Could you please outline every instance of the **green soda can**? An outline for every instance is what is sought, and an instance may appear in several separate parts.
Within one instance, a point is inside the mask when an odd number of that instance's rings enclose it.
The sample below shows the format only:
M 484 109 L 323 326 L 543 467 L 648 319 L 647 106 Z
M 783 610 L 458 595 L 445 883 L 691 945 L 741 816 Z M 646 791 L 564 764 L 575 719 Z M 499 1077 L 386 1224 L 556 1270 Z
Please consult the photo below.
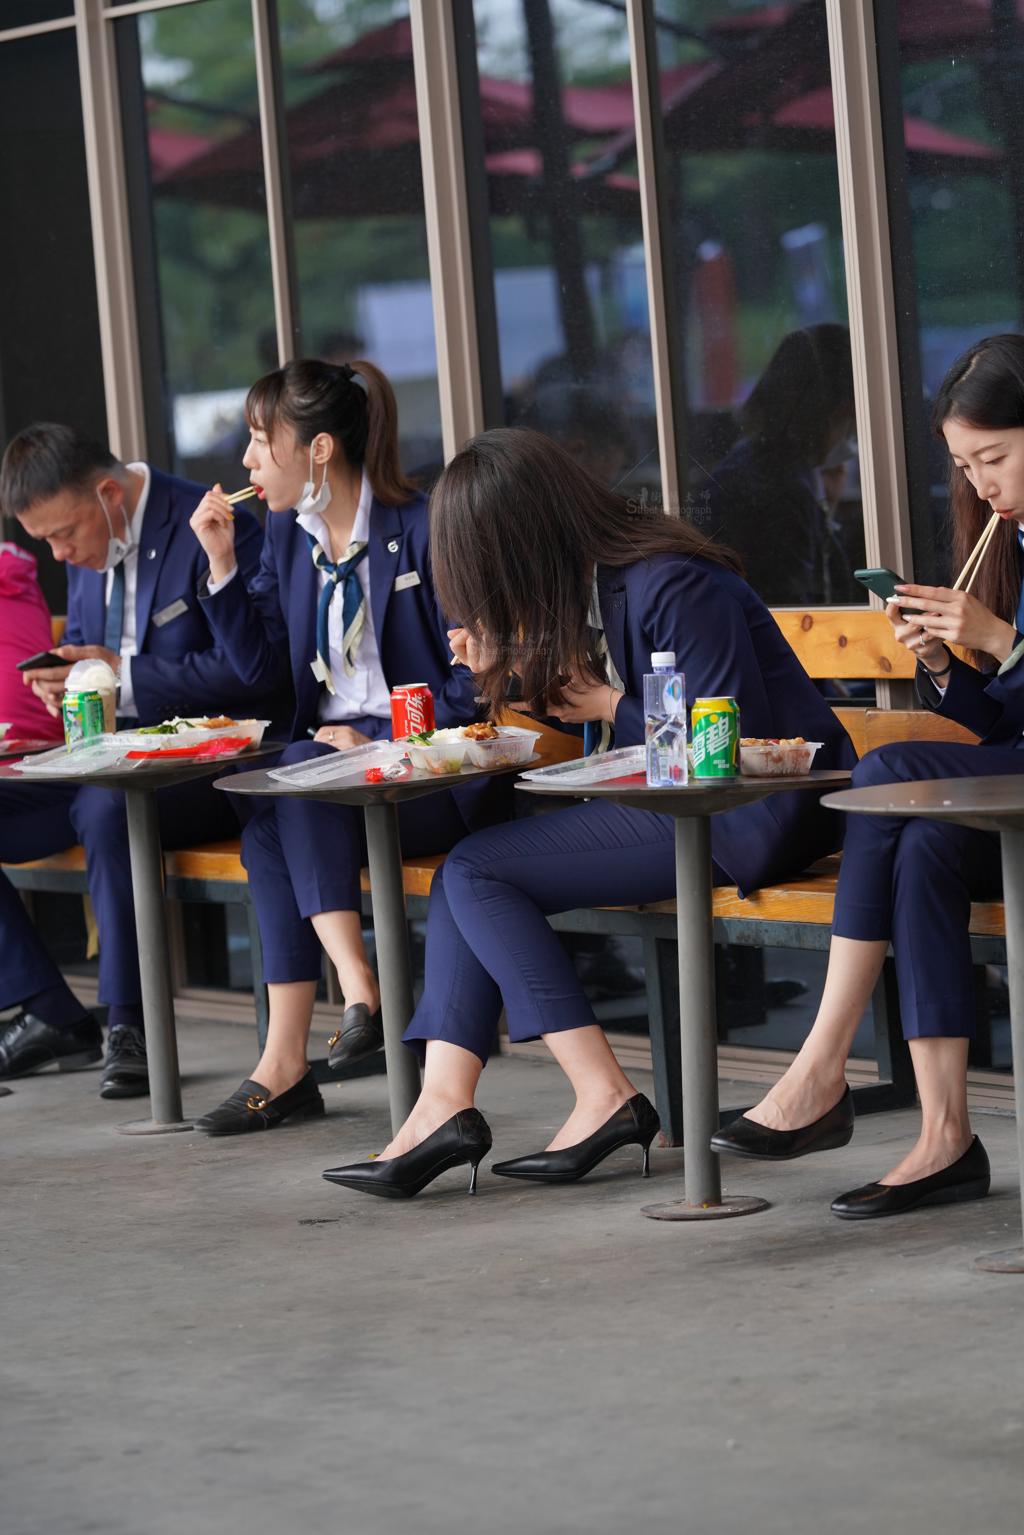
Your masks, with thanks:
M 696 779 L 722 779 L 735 777 L 739 769 L 740 718 L 738 706 L 734 697 L 696 698 L 692 711 L 692 726 L 693 774 Z
M 99 691 L 80 691 L 76 692 L 65 692 L 62 704 L 65 744 L 70 747 L 91 738 L 104 734 L 104 697 Z

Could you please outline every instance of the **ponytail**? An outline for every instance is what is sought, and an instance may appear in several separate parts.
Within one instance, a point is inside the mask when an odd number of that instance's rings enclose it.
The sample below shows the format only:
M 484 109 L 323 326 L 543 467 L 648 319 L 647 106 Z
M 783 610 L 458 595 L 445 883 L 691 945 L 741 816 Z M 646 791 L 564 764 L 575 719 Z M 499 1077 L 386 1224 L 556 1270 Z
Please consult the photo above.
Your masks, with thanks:
M 244 411 L 249 425 L 265 432 L 272 445 L 275 429 L 283 424 L 292 428 L 299 443 L 306 445 L 323 432 L 337 439 L 348 463 L 365 470 L 374 497 L 383 505 L 402 505 L 417 495 L 417 485 L 403 473 L 399 458 L 397 406 L 391 383 L 376 366 L 365 360 L 336 365 L 313 359 L 294 360 L 257 381 L 249 390 Z

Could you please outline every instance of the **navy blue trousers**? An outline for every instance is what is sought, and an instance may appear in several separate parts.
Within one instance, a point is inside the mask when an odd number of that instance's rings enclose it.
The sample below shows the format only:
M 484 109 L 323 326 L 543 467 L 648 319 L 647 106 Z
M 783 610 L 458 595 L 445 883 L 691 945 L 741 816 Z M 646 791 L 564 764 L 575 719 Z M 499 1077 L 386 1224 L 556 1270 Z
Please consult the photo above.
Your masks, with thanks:
M 124 796 L 108 789 L 25 783 L 0 784 L 0 861 L 15 864 L 46 857 L 81 843 L 86 851 L 88 882 L 100 938 L 98 999 L 107 1005 L 138 1006 L 142 1002 Z M 62 977 L 30 919 L 20 897 L 7 878 L 0 873 L 0 1009 L 11 1007 L 43 990 L 62 984 Z M 169 850 L 237 835 L 238 820 L 227 797 L 205 780 L 160 791 L 156 795 L 163 846 Z
M 360 911 L 360 870 L 367 860 L 362 808 L 281 797 L 260 802 L 242 831 L 242 861 L 247 871 L 262 940 L 264 980 L 274 984 L 318 979 L 321 973 L 321 945 L 309 918 L 327 911 Z M 467 832 L 450 791 L 441 791 L 399 807 L 401 849 L 406 857 L 449 851 Z M 280 763 L 296 762 L 330 754 L 332 748 L 311 742 L 297 742 L 285 749 Z
M 404 1038 L 421 1056 L 427 1039 L 445 1040 L 473 1052 L 486 1064 L 503 1002 L 512 1042 L 596 1023 L 572 962 L 545 915 L 582 906 L 639 903 L 667 899 L 675 894 L 674 832 L 670 817 L 593 801 L 476 832 L 457 845 L 433 880 L 430 899 L 424 995 Z M 715 883 L 729 883 L 723 871 L 714 869 Z
M 833 933 L 845 938 L 892 941 L 898 980 L 902 1021 L 906 1038 L 971 1036 L 974 1023 L 974 993 L 969 933 L 970 901 L 998 896 L 1001 890 L 999 836 L 949 823 L 928 820 L 849 815 L 835 906 Z M 856 786 L 960 777 L 1008 775 L 1024 771 L 1024 751 L 1002 747 L 918 742 L 887 745 L 866 755 L 853 771 Z

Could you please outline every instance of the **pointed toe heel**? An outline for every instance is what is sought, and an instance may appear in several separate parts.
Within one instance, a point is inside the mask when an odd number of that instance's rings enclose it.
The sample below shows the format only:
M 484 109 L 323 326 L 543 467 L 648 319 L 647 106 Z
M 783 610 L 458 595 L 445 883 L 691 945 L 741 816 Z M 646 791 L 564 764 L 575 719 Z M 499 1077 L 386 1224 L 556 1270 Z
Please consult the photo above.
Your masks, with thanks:
M 322 1175 L 326 1181 L 361 1192 L 387 1198 L 398 1199 L 414 1197 L 442 1173 L 457 1166 L 470 1165 L 469 1195 L 476 1195 L 479 1166 L 492 1147 L 492 1132 L 483 1117 L 476 1109 L 460 1110 L 430 1136 L 409 1152 L 385 1161 L 376 1160 L 325 1170 Z
M 615 1150 L 631 1145 L 639 1145 L 642 1150 L 641 1177 L 650 1176 L 650 1146 L 660 1127 L 660 1121 L 654 1107 L 643 1094 L 637 1094 L 624 1104 L 591 1136 L 573 1146 L 556 1151 L 546 1151 L 495 1164 L 492 1170 L 501 1176 L 548 1183 L 576 1181 L 585 1176 Z

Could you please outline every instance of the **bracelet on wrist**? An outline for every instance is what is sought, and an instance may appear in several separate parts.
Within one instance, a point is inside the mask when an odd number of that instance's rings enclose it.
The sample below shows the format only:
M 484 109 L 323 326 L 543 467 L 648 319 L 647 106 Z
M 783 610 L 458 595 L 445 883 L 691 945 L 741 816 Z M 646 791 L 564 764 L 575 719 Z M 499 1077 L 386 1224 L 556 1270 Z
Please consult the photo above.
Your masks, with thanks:
M 939 678 L 945 676 L 951 672 L 953 658 L 947 647 L 944 647 L 946 658 L 946 664 L 938 670 L 933 670 L 924 665 L 923 661 L 919 663 L 926 675 L 933 679 Z

